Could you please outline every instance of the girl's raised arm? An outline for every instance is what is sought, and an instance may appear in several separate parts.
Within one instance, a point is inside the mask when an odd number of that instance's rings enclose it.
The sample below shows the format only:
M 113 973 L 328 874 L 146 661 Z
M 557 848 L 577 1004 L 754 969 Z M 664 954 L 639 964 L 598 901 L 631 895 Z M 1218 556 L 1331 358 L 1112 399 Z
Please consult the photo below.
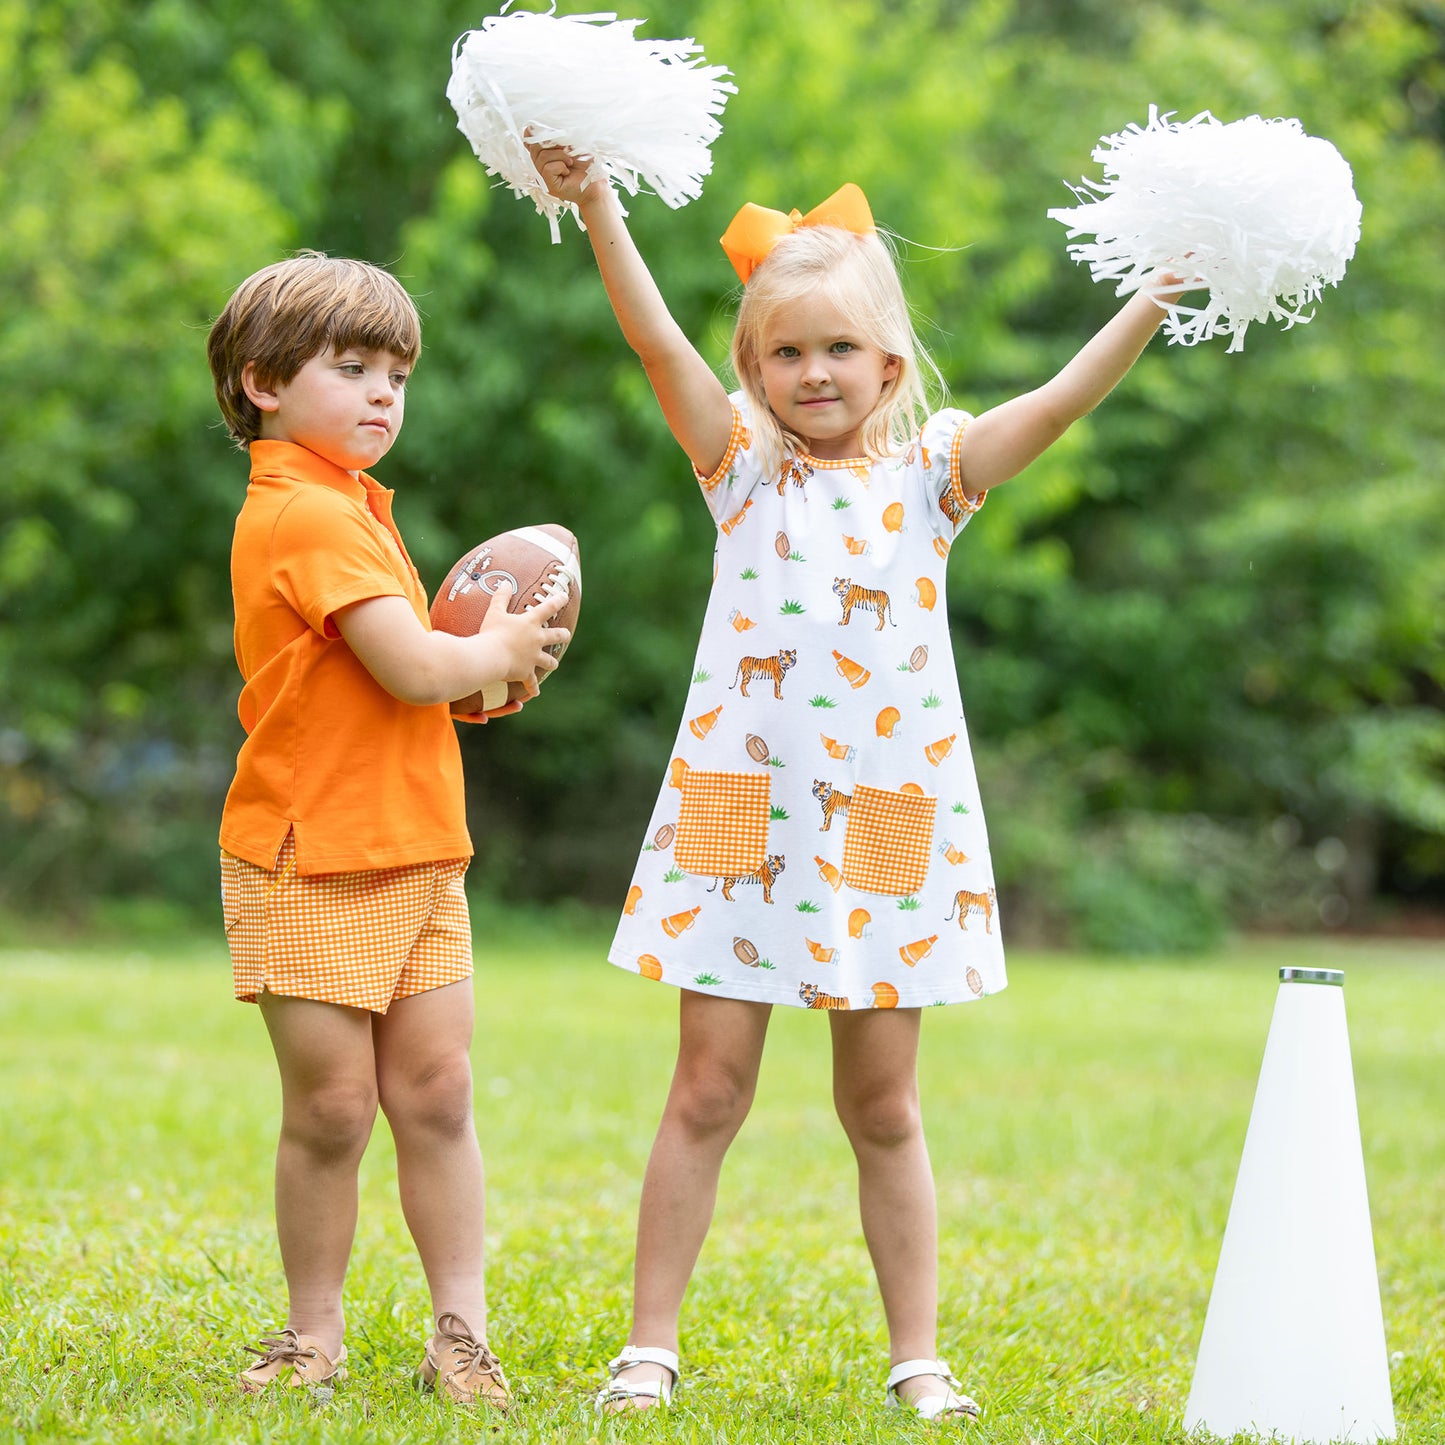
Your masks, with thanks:
M 710 477 L 725 456 L 732 429 L 731 406 L 724 386 L 675 321 L 631 237 L 612 186 L 602 181 L 586 184 L 587 163 L 561 147 L 537 147 L 532 154 L 552 194 L 579 206 L 607 293 L 624 336 L 641 361 L 674 437 L 699 472 Z
M 990 409 L 969 425 L 960 441 L 960 462 L 965 489 L 973 496 L 1014 477 L 1058 439 L 1072 423 L 1092 411 L 1127 373 L 1163 320 L 1165 311 L 1153 297 L 1138 292 L 1052 379 L 1036 389 Z M 1175 291 L 1162 298 L 1172 301 Z

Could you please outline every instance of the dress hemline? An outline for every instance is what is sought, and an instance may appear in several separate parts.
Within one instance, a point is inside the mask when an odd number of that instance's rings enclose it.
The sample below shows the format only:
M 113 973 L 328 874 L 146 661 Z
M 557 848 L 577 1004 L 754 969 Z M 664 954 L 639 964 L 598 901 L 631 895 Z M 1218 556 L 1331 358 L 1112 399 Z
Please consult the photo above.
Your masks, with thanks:
M 708 996 L 796 1008 L 806 1012 L 829 1012 L 803 1003 L 795 992 L 780 990 L 774 995 L 729 991 L 724 985 L 701 987 L 693 981 L 679 982 L 665 973 L 660 977 L 649 981 Z M 953 994 L 904 997 L 901 992 L 893 1008 L 924 1008 L 977 1002 L 1000 992 L 1007 986 L 1006 981 L 998 987 L 975 994 L 970 988 Z M 639 978 L 648 978 L 639 972 L 635 958 L 618 959 L 609 954 L 606 962 L 623 972 Z M 870 1011 L 871 1004 L 848 1009 L 852 1012 Z

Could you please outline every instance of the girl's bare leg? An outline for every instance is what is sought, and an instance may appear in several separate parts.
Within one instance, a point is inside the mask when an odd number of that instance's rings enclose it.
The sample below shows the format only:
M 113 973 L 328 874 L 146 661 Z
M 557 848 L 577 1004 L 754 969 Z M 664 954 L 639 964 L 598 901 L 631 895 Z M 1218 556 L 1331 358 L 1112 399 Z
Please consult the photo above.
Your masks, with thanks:
M 373 1028 L 380 1103 L 395 1138 L 401 1204 L 427 1278 L 434 1319 L 449 1311 L 462 1316 L 478 1339 L 486 1339 L 486 1301 L 484 1283 L 484 1171 L 474 1123 L 470 1050 L 474 1016 L 473 984 L 469 979 L 395 1001 L 386 1015 L 374 1018 Z
M 680 994 L 679 1050 L 672 1083 L 644 1177 L 639 1216 L 634 1283 L 634 1316 L 627 1343 L 677 1351 L 679 1309 L 713 1215 L 722 1161 L 752 1104 L 771 1005 L 715 997 L 684 990 Z M 635 1382 L 666 1377 L 661 1366 L 641 1364 L 624 1369 L 619 1377 Z M 648 1408 L 646 1402 L 618 1408 Z
M 858 1162 L 860 1211 L 865 1238 L 877 1276 L 889 1331 L 891 1363 L 937 1356 L 937 1221 L 933 1177 L 922 1126 L 916 1072 L 921 1009 L 832 1011 L 834 1103 Z M 945 1384 L 934 1376 L 920 1376 L 899 1386 L 904 1400 L 942 1392 Z
M 287 1327 L 316 1339 L 333 1360 L 344 1336 L 343 1284 L 356 1227 L 358 1166 L 373 1127 L 377 1102 L 370 1013 L 338 1005 L 265 993 L 258 1000 L 276 1055 L 282 1086 L 282 1119 L 275 1174 L 275 1207 L 278 1241 L 289 1294 Z

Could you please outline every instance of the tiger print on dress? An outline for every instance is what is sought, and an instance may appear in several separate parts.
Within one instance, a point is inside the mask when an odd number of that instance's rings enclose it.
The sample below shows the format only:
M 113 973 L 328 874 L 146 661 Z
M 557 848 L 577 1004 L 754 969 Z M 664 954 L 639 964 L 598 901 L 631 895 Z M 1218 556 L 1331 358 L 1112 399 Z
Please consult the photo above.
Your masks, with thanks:
M 707 891 L 712 893 L 721 883 L 723 899 L 733 901 L 731 890 L 735 884 L 762 884 L 764 903 L 773 904 L 772 888 L 778 877 L 785 869 L 785 855 L 769 855 L 758 869 L 746 875 L 718 876 Z
M 783 675 L 797 663 L 797 649 L 784 649 L 769 657 L 746 656 L 740 659 L 734 683 L 728 688 L 740 687 L 741 695 L 748 698 L 748 684 L 759 676 L 772 681 L 775 699 L 781 700 L 781 690 Z
M 981 495 L 972 505 L 960 485 L 951 482 L 940 491 L 938 502 L 941 511 L 955 529 L 959 527 L 965 518 L 981 504 Z
M 986 892 L 958 891 L 954 901 L 954 910 L 950 912 L 946 921 L 952 921 L 956 912 L 961 931 L 966 931 L 967 915 L 972 910 L 980 911 L 985 917 L 986 931 L 991 934 L 992 915 L 996 907 L 996 890 L 991 886 Z
M 812 477 L 814 469 L 806 463 L 795 457 L 788 457 L 782 465 L 777 486 L 778 495 L 783 497 L 787 484 L 791 481 L 798 489 L 803 489 L 807 481 Z
M 850 1001 L 845 997 L 831 995 L 821 991 L 815 984 L 803 983 L 799 987 L 799 996 L 804 1005 L 811 1009 L 851 1010 Z
M 851 801 L 851 794 L 839 791 L 828 781 L 815 779 L 812 788 L 813 794 L 820 804 L 822 809 L 823 823 L 818 831 L 829 831 L 834 817 L 838 813 L 846 811 Z
M 891 615 L 891 603 L 889 594 L 884 590 L 863 588 L 852 582 L 852 578 L 835 578 L 833 589 L 842 605 L 843 612 L 839 625 L 849 625 L 852 610 L 856 607 L 876 612 L 878 621 L 876 630 L 881 631 L 886 621 L 891 625 L 897 625 Z

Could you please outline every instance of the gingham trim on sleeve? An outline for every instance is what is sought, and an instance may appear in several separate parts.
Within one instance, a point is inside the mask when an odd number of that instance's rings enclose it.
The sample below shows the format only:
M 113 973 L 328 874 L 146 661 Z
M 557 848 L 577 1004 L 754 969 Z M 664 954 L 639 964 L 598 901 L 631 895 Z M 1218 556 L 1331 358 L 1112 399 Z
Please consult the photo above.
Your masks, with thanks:
M 746 424 L 736 403 L 731 403 L 732 421 L 728 444 L 722 460 L 710 476 L 705 476 L 694 467 L 694 473 L 703 490 L 710 493 L 716 489 L 726 477 L 741 450 L 748 446 L 750 438 Z
M 955 431 L 950 446 L 948 479 L 951 503 L 959 515 L 955 530 L 961 529 L 968 519 L 982 507 L 987 495 L 986 490 L 971 496 L 965 491 L 962 478 L 960 453 L 962 440 L 972 418 L 962 422 Z

